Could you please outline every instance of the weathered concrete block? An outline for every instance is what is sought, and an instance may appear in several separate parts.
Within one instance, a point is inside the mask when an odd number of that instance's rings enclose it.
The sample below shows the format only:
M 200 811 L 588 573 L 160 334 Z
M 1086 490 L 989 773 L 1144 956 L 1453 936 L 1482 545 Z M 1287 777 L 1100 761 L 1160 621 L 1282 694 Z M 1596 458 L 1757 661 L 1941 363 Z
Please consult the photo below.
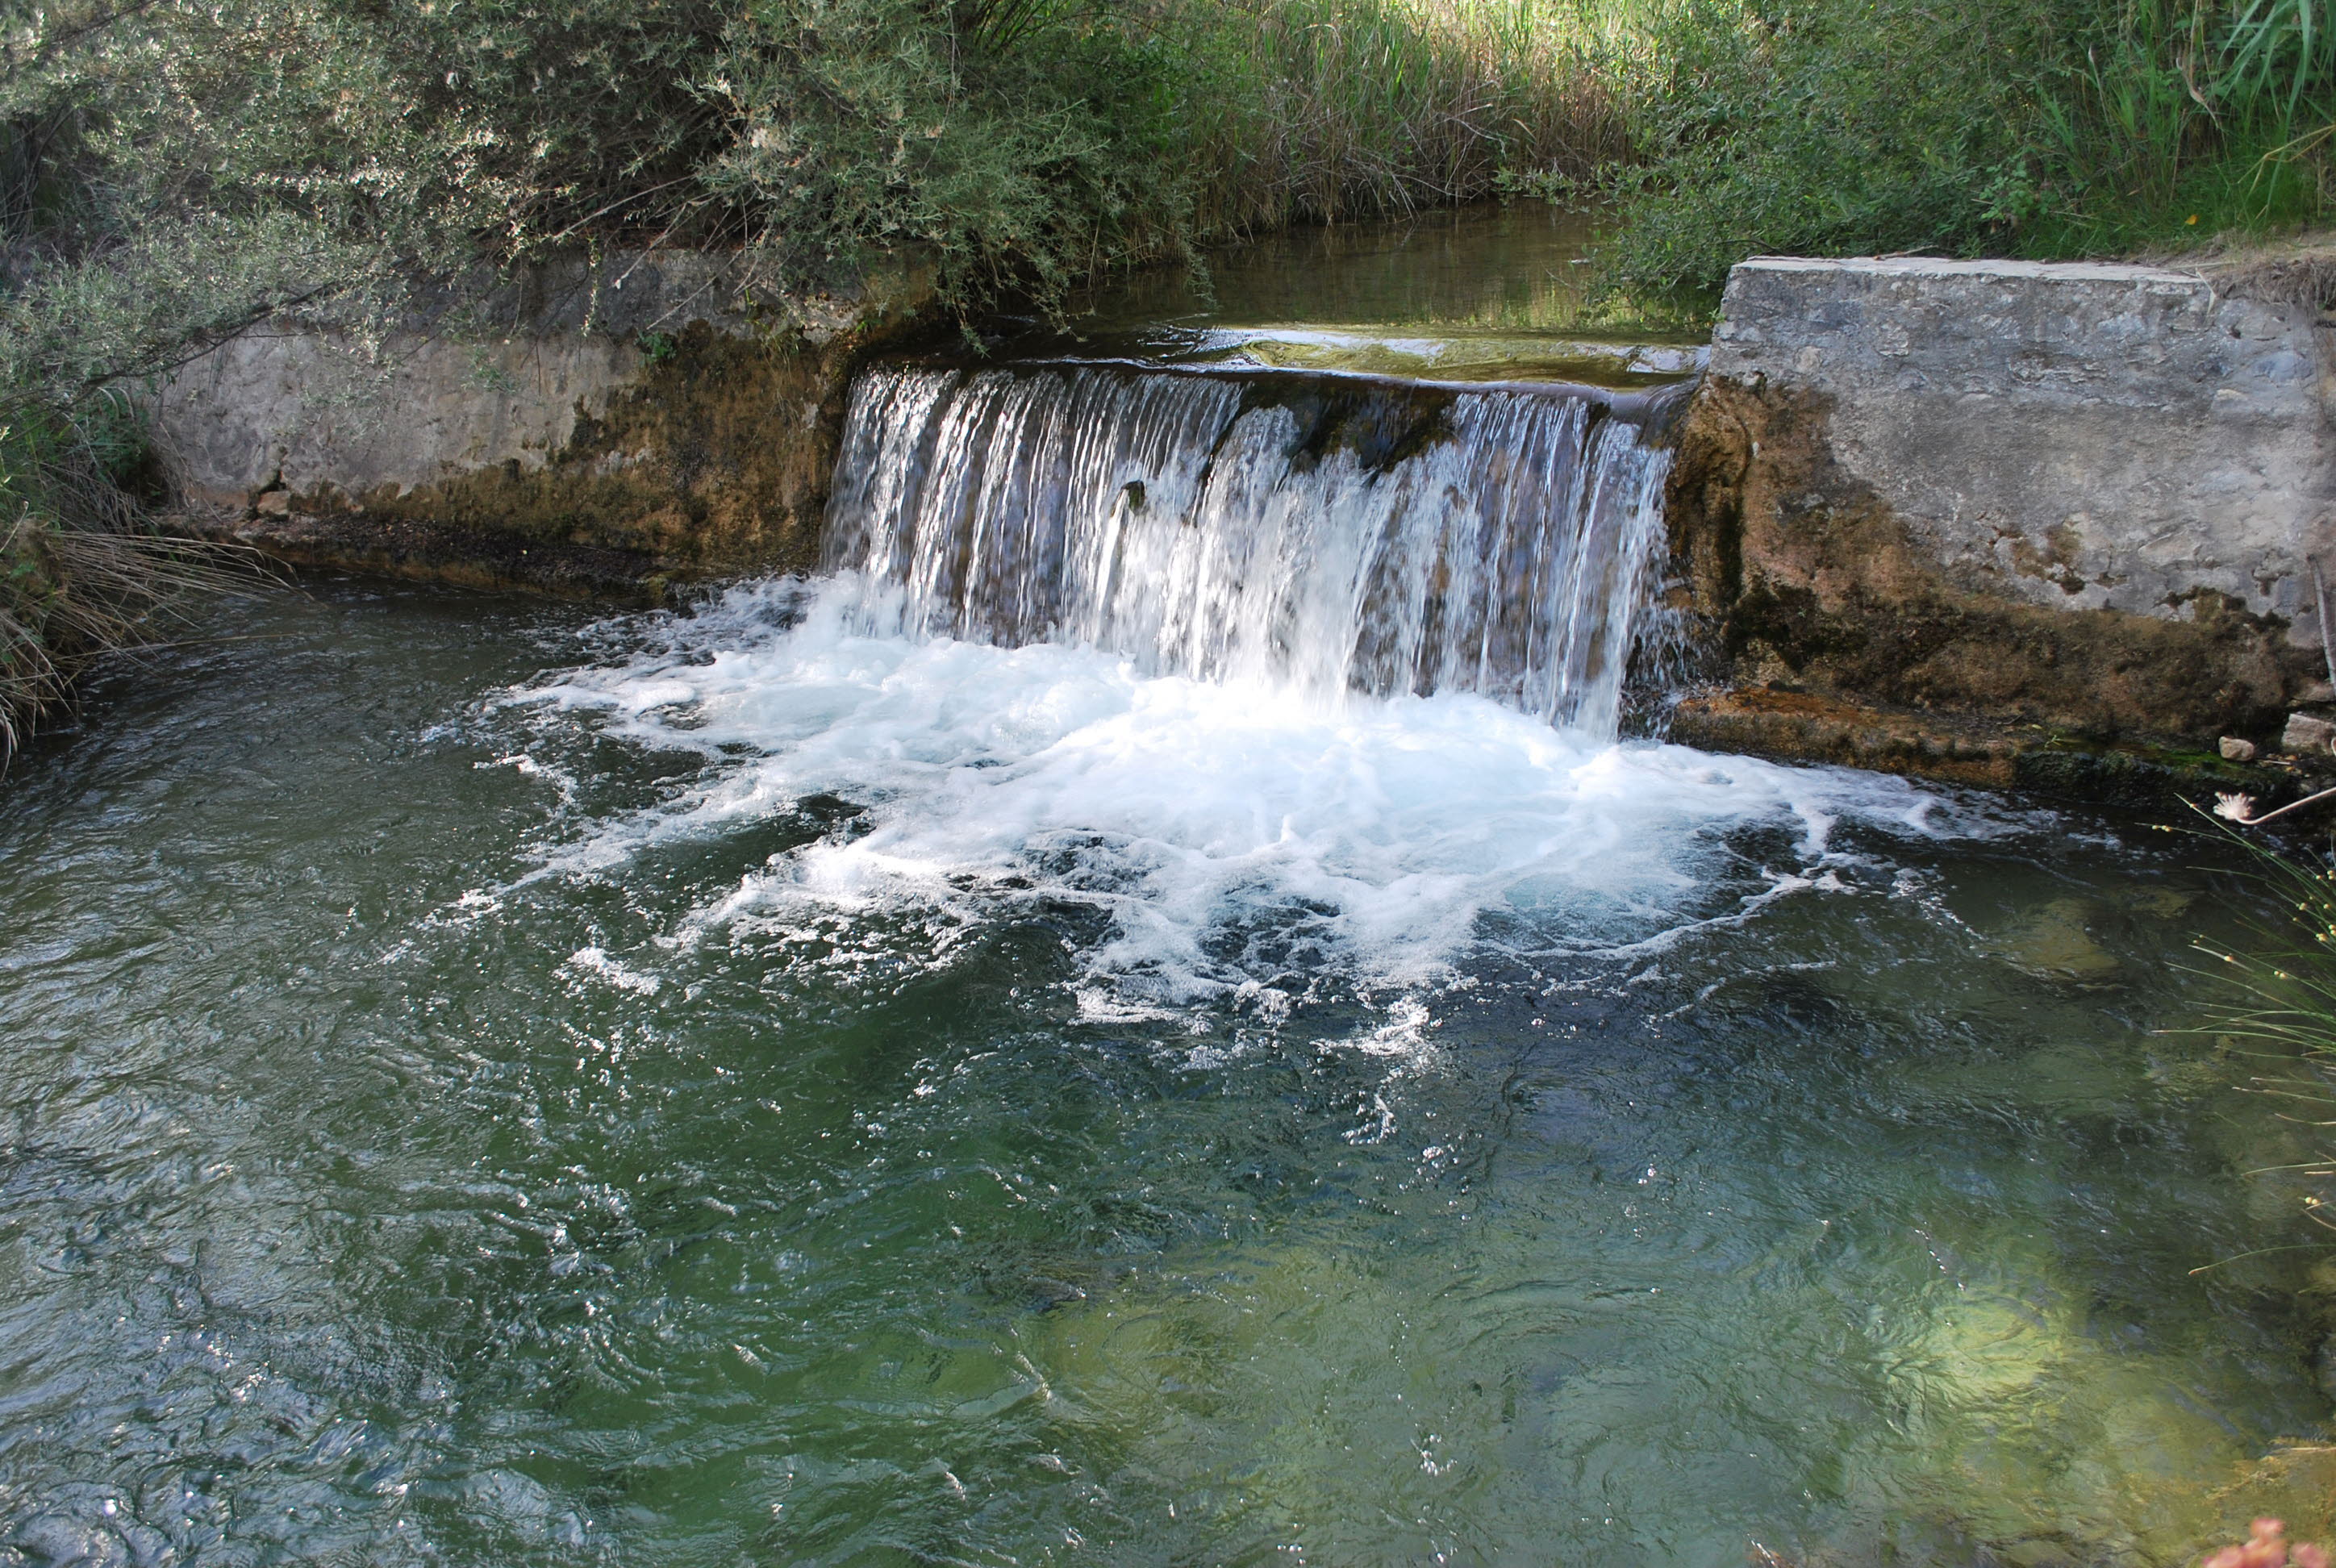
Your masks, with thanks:
M 2105 735 L 2155 734 L 2209 744 L 2221 734 L 2269 728 L 2321 641 L 2310 559 L 2336 572 L 2336 439 L 2331 439 L 2329 332 L 2308 307 L 2234 297 L 2189 272 L 2139 266 L 1944 260 L 1756 258 L 1732 273 L 1706 380 L 1689 415 L 1672 492 L 1674 544 L 1694 566 L 1701 607 L 1725 627 L 1742 678 L 1785 678 L 1854 700 L 1950 707 Z
M 807 565 L 813 559 L 851 370 L 873 337 L 914 323 L 930 298 L 930 277 L 906 267 L 838 298 L 765 300 L 752 292 L 731 257 L 680 252 L 566 258 L 510 278 L 476 280 L 422 301 L 409 327 L 375 344 L 325 326 L 297 325 L 246 334 L 182 368 L 160 387 L 151 408 L 157 442 L 190 510 L 293 559 L 359 562 L 472 579 L 501 580 L 509 544 L 586 550 L 599 565 L 622 556 L 638 575 Z M 755 298 L 759 321 L 741 314 L 741 297 Z M 270 531 L 268 517 L 298 524 Z

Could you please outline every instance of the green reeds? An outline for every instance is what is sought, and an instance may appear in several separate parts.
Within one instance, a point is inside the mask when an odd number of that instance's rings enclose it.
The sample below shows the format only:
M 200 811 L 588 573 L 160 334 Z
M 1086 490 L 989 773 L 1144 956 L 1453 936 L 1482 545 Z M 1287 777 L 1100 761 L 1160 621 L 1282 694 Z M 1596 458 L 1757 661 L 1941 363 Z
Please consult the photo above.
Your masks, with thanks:
M 2252 857 L 2254 881 L 2268 893 L 2278 915 L 2250 923 L 2245 944 L 2201 944 L 2200 950 L 2227 975 L 2241 999 L 2214 1010 L 2200 1030 L 2254 1051 L 2279 1066 L 2253 1078 L 2253 1089 L 2284 1104 L 2282 1117 L 2316 1130 L 2336 1127 L 2336 859 L 2326 852 L 2288 852 L 2223 827 Z M 2324 1194 L 2326 1183 L 2336 1176 L 2336 1150 L 2287 1169 L 2322 1188 L 2304 1197 L 2305 1213 L 2317 1222 L 2336 1230 L 2336 1210 Z
M 1198 170 L 1193 221 L 1197 232 L 1216 235 L 1448 205 L 1494 195 L 1507 170 L 1557 167 L 1581 175 L 1627 152 L 1625 88 L 1605 68 L 1612 22 L 1594 0 L 1172 0 L 1144 24 L 1175 44 L 1187 63 L 1186 126 Z

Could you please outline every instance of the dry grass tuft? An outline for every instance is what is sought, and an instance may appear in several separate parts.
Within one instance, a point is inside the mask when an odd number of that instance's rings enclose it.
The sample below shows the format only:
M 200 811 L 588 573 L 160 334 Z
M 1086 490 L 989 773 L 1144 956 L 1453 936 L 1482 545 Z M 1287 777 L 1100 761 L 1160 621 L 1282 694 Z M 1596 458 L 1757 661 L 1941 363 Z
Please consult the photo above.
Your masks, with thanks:
M 110 531 L 57 526 L 25 509 L 0 531 L 0 774 L 6 768 L 42 716 L 67 700 L 74 674 L 93 656 L 111 650 L 132 651 L 154 640 L 158 629 L 181 623 L 191 597 L 250 591 L 263 580 L 266 560 L 245 546 L 166 539 L 145 531 Z
M 21 397 L 0 408 L 0 772 L 5 769 L 42 714 L 67 699 L 75 671 L 98 653 L 151 643 L 157 628 L 179 622 L 190 595 L 250 589 L 258 580 L 264 559 L 245 546 L 180 541 L 157 535 L 139 499 L 123 479 L 144 445 L 134 411 L 126 399 L 96 394 L 79 411 L 60 411 Z
M 2336 230 L 2319 229 L 2279 239 L 2221 242 L 2204 249 L 2151 258 L 2206 277 L 2224 294 L 2271 303 L 2297 304 L 2324 311 L 2336 310 Z

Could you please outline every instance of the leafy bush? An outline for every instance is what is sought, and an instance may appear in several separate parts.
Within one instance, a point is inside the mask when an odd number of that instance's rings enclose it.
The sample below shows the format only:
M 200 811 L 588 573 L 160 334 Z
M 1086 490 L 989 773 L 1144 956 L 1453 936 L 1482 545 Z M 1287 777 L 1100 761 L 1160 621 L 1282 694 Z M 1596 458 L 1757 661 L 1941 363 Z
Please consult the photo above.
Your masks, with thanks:
M 1619 281 L 1637 289 L 1716 289 L 1729 266 L 1748 254 L 1893 250 L 1961 242 L 1988 211 L 1991 187 L 2020 146 L 2019 127 L 2027 116 L 2026 84 L 2004 64 L 2036 53 L 2039 6 L 2006 0 L 1682 0 L 1653 16 L 1640 125 L 1646 161 L 1611 174 L 1606 185 L 1626 211 Z
M 1005 0 L 953 13 L 909 0 L 761 0 L 730 32 L 707 91 L 725 115 L 726 144 L 700 171 L 699 186 L 777 265 L 782 278 L 818 280 L 862 264 L 871 247 L 919 243 L 937 255 L 945 290 L 964 302 L 982 299 L 1020 280 L 1056 298 L 1086 268 L 1150 253 L 1183 238 L 1191 200 L 1173 157 L 1174 91 L 1163 50 L 1108 25 L 1098 12 Z

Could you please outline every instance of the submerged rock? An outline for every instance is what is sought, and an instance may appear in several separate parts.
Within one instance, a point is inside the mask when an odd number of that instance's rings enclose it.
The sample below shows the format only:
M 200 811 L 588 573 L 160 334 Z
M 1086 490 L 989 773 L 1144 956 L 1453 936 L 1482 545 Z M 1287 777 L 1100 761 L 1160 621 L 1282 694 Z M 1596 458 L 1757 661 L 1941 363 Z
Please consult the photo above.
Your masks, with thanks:
M 2027 972 L 2049 979 L 2097 983 L 2117 973 L 2120 961 L 2093 937 L 2088 929 L 2089 907 L 2078 899 L 2059 899 L 2041 906 L 1998 942 L 1998 951 L 2010 963 Z

